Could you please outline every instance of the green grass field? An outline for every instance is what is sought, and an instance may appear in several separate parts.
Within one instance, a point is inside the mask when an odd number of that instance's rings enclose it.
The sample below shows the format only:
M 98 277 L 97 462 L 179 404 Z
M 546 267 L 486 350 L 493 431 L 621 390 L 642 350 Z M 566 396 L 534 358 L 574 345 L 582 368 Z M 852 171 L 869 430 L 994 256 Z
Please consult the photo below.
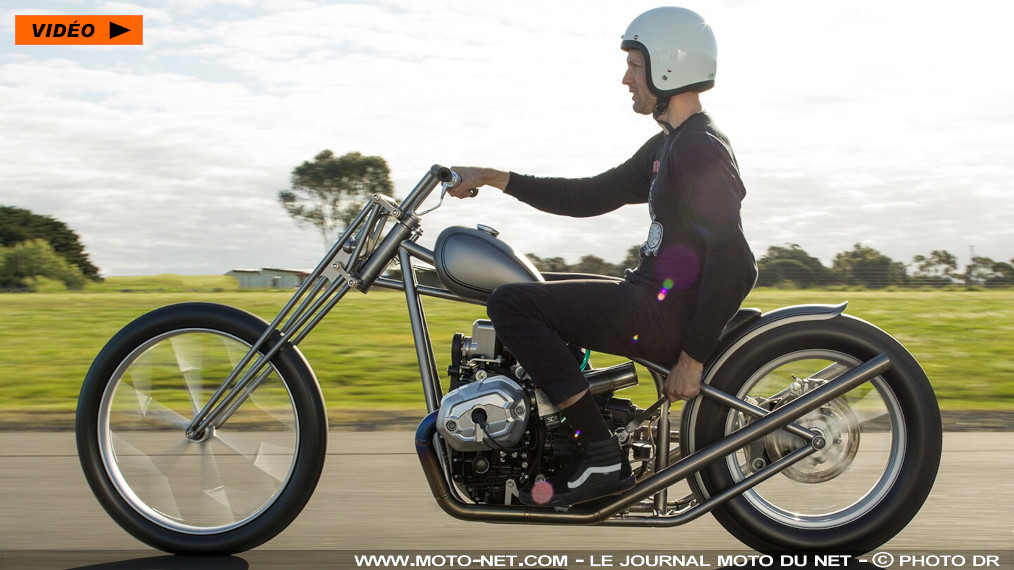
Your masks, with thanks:
M 167 304 L 190 301 L 208 301 L 237 306 L 270 319 L 289 297 L 287 292 L 239 292 L 227 279 L 162 276 L 112 280 L 79 293 L 0 294 L 0 359 L 4 364 L 0 380 L 0 418 L 7 427 L 24 424 L 68 426 L 73 413 L 81 382 L 94 356 L 117 330 L 144 312 Z M 1014 409 L 1014 291 L 956 291 L 854 292 L 758 290 L 748 299 L 747 305 L 769 310 L 790 304 L 850 302 L 848 312 L 872 322 L 894 335 L 914 353 L 929 375 L 944 410 Z M 398 412 L 421 411 L 424 407 L 403 293 L 377 290 L 366 296 L 351 292 L 300 347 L 320 380 L 329 409 L 335 414 L 362 415 L 373 408 Z M 440 370 L 447 370 L 450 338 L 456 332 L 469 332 L 473 319 L 485 317 L 483 307 L 425 298 L 424 302 Z M 641 404 L 653 401 L 654 390 L 649 376 L 641 371 L 642 385 L 625 393 Z M 597 354 L 592 360 L 598 367 L 621 361 L 617 358 Z

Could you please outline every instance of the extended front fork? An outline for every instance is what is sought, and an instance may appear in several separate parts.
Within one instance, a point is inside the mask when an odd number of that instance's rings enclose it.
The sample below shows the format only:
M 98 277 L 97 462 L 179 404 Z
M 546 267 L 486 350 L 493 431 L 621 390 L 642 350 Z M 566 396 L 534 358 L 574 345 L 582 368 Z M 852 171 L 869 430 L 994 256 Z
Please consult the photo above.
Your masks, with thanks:
M 434 166 L 399 206 L 381 195 L 374 195 L 257 340 L 234 367 L 215 392 L 186 428 L 185 435 L 190 440 L 202 440 L 210 430 L 222 426 L 229 418 L 271 373 L 269 363 L 283 347 L 298 345 L 351 289 L 367 291 L 416 234 L 420 219 L 413 212 L 439 183 L 451 180 L 452 173 L 448 169 Z M 385 234 L 389 220 L 393 222 Z

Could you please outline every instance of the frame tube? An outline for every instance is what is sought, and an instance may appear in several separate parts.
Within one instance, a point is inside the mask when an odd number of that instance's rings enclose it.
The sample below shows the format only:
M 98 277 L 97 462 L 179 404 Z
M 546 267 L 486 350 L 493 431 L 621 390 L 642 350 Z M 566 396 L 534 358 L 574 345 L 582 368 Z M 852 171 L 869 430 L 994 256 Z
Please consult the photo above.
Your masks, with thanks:
M 595 524 L 670 486 L 749 443 L 780 429 L 796 418 L 891 369 L 891 363 L 886 354 L 880 354 L 850 371 L 727 436 L 642 481 L 629 492 L 591 507 L 576 507 L 564 512 L 548 508 L 463 504 L 453 500 L 442 474 L 432 439 L 435 430 L 436 414 L 432 413 L 420 424 L 416 441 L 417 452 L 435 499 L 445 512 L 460 519 L 523 523 Z M 645 526 L 674 526 L 688 521 L 689 517 L 678 518 L 671 517 L 650 517 L 621 524 L 637 524 Z M 713 508 L 746 489 L 737 484 L 729 494 L 720 493 L 709 508 Z M 776 465 L 781 469 L 791 462 L 779 463 L 789 458 L 794 461 L 804 456 L 795 452 L 757 473 L 769 471 L 768 478 L 777 472 L 771 468 Z
M 441 391 L 428 330 L 426 325 L 421 302 L 416 288 L 414 272 L 411 266 L 411 257 L 406 249 L 401 249 L 398 254 L 402 268 L 402 276 L 406 299 L 423 388 L 427 411 L 431 413 L 438 409 L 441 396 Z

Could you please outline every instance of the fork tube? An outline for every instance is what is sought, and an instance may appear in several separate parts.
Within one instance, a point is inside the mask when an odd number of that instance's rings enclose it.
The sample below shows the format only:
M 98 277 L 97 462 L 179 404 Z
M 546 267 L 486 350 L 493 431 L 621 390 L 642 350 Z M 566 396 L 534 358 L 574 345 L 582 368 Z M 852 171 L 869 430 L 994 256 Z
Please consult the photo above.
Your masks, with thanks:
M 370 257 L 359 273 L 359 278 L 363 284 L 359 288 L 364 291 L 374 283 L 379 276 L 388 266 L 398 252 L 400 245 L 410 238 L 414 229 L 419 225 L 419 218 L 410 217 L 407 219 L 399 222 L 395 225 Z
M 327 278 L 318 278 L 317 282 L 312 291 L 306 297 L 293 314 L 293 318 L 284 324 L 279 330 L 283 335 L 287 335 L 292 330 L 296 318 L 305 313 L 312 302 L 317 298 L 321 291 L 328 283 Z
M 233 368 L 215 392 L 186 428 L 187 437 L 195 436 L 208 426 L 209 422 L 205 421 L 208 415 L 218 404 L 223 395 L 228 391 L 233 382 L 250 363 L 272 334 L 311 288 L 316 288 L 313 295 L 318 293 L 320 285 L 317 281 L 330 261 L 353 235 L 356 228 L 363 222 L 370 208 L 364 208 L 357 216 L 342 235 L 336 242 L 314 270 L 276 316 L 260 337 Z M 254 368 L 259 368 L 263 365 L 258 365 Z
M 267 376 L 265 368 L 272 358 L 287 344 L 295 345 L 307 335 L 324 317 L 327 313 L 349 290 L 349 284 L 337 280 L 322 297 L 317 298 L 311 307 L 301 315 L 294 315 L 295 322 L 289 328 L 298 332 L 290 339 L 281 338 L 264 354 L 260 356 L 252 367 L 247 370 L 229 393 L 204 419 L 196 428 L 196 433 L 201 433 L 211 425 L 220 426 L 235 411 Z M 321 305 L 330 298 L 326 310 L 321 311 Z
M 258 374 L 252 382 L 245 377 L 238 383 L 236 388 L 227 400 L 234 400 L 223 413 L 212 413 L 208 422 L 220 428 L 270 374 L 270 370 L 264 370 L 258 373 L 254 372 L 265 365 L 260 363 L 248 374 Z M 293 346 L 297 344 L 316 327 L 319 323 L 344 296 L 350 289 L 347 284 L 343 284 L 338 292 L 332 296 L 323 310 L 319 311 L 312 321 L 300 330 L 289 341 Z M 245 381 L 249 382 L 249 386 L 242 386 Z
M 406 249 L 400 249 L 399 256 L 407 304 L 420 371 L 424 394 L 428 412 L 433 412 L 438 408 L 441 395 L 441 390 L 434 356 L 419 295 L 416 286 L 414 272 L 411 265 L 411 257 Z
M 444 167 L 437 165 L 433 165 L 430 170 L 420 181 L 401 204 L 401 209 L 403 214 L 410 214 L 425 200 L 436 185 L 441 182 L 449 182 L 452 176 L 450 170 Z
M 229 419 L 270 374 L 272 370 L 262 370 L 271 357 L 266 357 L 254 366 L 236 382 L 236 386 L 225 401 L 230 403 L 223 413 L 219 411 L 226 406 L 224 404 L 209 415 L 208 424 L 220 428 Z M 304 327 L 289 340 L 290 344 L 297 345 L 319 324 L 321 319 L 331 311 L 350 289 L 348 283 L 343 283 L 337 293 L 333 295 L 329 292 L 323 299 L 332 298 L 322 310 L 316 311 L 311 310 L 310 314 L 317 312 L 310 323 Z M 312 296 L 307 298 L 304 305 L 314 298 Z M 256 373 L 257 379 L 250 380 Z M 281 347 L 283 343 L 279 343 L 276 349 Z M 277 350 L 272 350 L 273 357 Z M 326 282 L 321 279 L 320 285 Z
M 366 218 L 366 222 L 359 231 L 353 253 L 349 260 L 358 260 L 363 247 L 368 240 L 369 232 L 372 231 L 378 212 L 381 208 L 378 202 L 374 201 L 368 208 L 369 212 Z

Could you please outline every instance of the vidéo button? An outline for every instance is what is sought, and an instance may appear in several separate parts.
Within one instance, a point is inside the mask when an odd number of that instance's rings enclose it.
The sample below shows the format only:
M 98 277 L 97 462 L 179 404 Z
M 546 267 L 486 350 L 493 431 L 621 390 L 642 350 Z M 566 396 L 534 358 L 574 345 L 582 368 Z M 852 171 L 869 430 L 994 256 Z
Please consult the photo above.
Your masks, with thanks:
M 143 15 L 15 15 L 15 45 L 143 45 Z

